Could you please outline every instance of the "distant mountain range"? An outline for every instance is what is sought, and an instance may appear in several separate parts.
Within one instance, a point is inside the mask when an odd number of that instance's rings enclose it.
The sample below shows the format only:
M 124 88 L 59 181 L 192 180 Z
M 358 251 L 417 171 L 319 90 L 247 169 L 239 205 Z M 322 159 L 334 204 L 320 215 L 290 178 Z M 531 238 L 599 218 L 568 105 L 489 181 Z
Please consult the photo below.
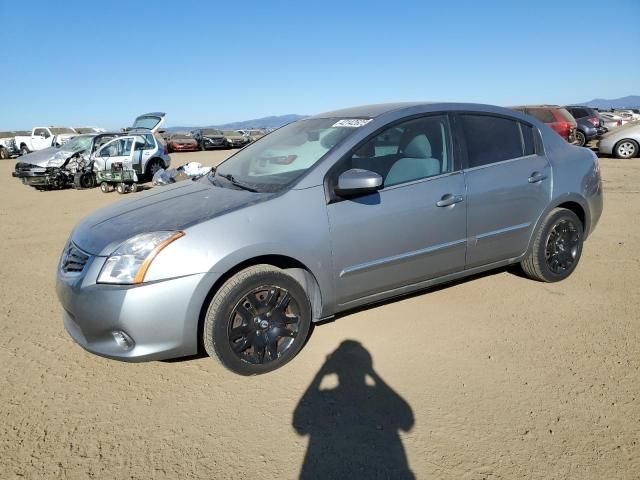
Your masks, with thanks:
M 590 101 L 581 103 L 575 105 L 583 105 L 592 107 L 600 109 L 625 108 L 640 108 L 640 96 L 636 95 L 628 96 L 615 99 L 594 99 Z
M 308 117 L 305 115 L 291 114 L 276 116 L 270 116 L 256 119 L 226 123 L 227 124 L 211 125 L 205 127 L 183 126 L 168 127 L 166 130 L 171 131 L 188 131 L 197 128 L 215 128 L 233 130 L 255 128 L 277 128 L 297 120 Z M 584 105 L 594 107 L 600 109 L 623 108 L 640 108 L 640 96 L 636 95 L 632 95 L 614 99 L 603 99 L 599 98 L 584 102 L 574 104 L 577 105 Z
M 308 117 L 306 115 L 290 114 L 285 115 L 272 116 L 249 120 L 233 122 L 219 125 L 211 125 L 200 127 L 201 128 L 213 128 L 233 130 L 255 128 L 277 128 L 297 120 Z M 177 126 L 173 127 L 169 127 L 165 130 L 172 131 L 188 131 L 198 127 Z

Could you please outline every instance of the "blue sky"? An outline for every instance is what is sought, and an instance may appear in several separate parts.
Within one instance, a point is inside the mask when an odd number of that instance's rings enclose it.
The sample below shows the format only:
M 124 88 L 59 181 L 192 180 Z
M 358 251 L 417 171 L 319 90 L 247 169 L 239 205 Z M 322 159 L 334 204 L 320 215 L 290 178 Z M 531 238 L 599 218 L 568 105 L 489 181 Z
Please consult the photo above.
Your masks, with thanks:
M 359 104 L 411 100 L 470 101 L 503 105 L 529 103 L 567 103 L 640 94 L 640 32 L 623 19 L 640 19 L 640 0 L 592 1 L 474 1 L 470 0 L 422 1 L 265 1 L 165 1 L 53 2 L 0 0 L 0 44 L 4 63 L 0 79 L 0 129 L 27 129 L 37 124 L 94 125 L 112 128 L 128 125 L 138 113 L 165 110 L 168 125 L 204 125 L 290 113 L 309 114 Z

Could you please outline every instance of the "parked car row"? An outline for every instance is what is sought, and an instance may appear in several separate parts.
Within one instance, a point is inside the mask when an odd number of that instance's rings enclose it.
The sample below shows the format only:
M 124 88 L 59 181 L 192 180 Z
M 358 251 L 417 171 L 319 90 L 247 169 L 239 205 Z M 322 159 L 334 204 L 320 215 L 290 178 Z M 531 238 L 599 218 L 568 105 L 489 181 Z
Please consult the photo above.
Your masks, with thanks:
M 0 159 L 6 159 L 12 156 L 22 155 L 52 147 L 60 146 L 64 144 L 72 138 L 80 134 L 105 132 L 106 130 L 96 127 L 61 127 L 50 126 L 46 127 L 36 127 L 30 131 L 14 131 L 0 132 Z
M 252 142 L 257 140 L 268 133 L 265 129 L 227 130 L 222 130 L 214 128 L 200 128 L 185 132 L 174 132 L 164 131 L 160 132 L 163 137 L 167 142 L 170 152 L 202 151 L 216 149 L 222 149 L 241 148 Z

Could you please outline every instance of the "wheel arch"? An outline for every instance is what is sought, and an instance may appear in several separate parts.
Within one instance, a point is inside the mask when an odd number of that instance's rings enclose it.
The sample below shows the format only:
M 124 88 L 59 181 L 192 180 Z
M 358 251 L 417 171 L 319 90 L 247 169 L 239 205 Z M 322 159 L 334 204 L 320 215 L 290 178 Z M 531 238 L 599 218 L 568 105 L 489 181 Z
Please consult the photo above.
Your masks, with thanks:
M 530 236 L 527 249 L 523 256 L 525 255 L 531 250 L 535 234 L 541 226 L 543 221 L 552 210 L 558 208 L 565 208 L 576 214 L 582 223 L 583 227 L 585 241 L 590 232 L 591 224 L 586 200 L 577 195 L 566 195 L 556 199 L 544 210 L 537 220 Z
M 162 166 L 162 168 L 166 168 L 167 166 L 165 162 L 161 157 L 157 156 L 152 156 L 154 157 L 151 157 L 146 161 L 144 169 L 144 174 L 149 176 L 150 172 L 150 166 L 152 162 L 159 161 Z
M 320 319 L 322 314 L 322 296 L 319 283 L 316 277 L 308 267 L 298 260 L 288 255 L 273 254 L 252 257 L 234 265 L 216 280 L 209 290 L 201 307 L 198 322 L 198 345 L 203 346 L 202 337 L 204 324 L 208 307 L 215 293 L 221 288 L 224 283 L 237 273 L 249 267 L 264 264 L 271 265 L 285 271 L 290 275 L 303 287 L 309 298 L 312 310 L 312 321 L 316 321 Z

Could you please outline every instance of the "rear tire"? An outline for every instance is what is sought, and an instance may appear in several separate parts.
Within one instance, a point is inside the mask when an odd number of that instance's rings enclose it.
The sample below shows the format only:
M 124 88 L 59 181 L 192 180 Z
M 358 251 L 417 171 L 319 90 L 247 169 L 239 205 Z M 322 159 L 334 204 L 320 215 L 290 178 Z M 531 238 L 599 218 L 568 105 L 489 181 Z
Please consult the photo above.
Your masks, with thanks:
M 154 158 L 147 163 L 145 175 L 146 179 L 150 181 L 153 177 L 156 172 L 162 168 L 164 168 L 164 162 L 158 158 Z
M 576 214 L 568 209 L 556 208 L 547 215 L 534 235 L 533 244 L 529 252 L 521 264 L 524 273 L 531 279 L 544 282 L 557 282 L 565 279 L 574 271 L 581 257 L 583 242 L 583 227 L 582 223 Z
M 576 134 L 576 145 L 582 147 L 586 146 L 587 142 L 586 137 L 584 133 L 580 131 L 577 131 Z
M 20 153 L 21 155 L 25 155 L 29 153 L 30 153 L 30 151 L 27 147 L 26 145 L 21 145 L 20 149 Z
M 306 341 L 311 325 L 311 306 L 306 292 L 298 282 L 284 271 L 271 265 L 256 265 L 241 271 L 226 281 L 213 297 L 207 311 L 204 325 L 203 342 L 207 353 L 212 357 L 217 359 L 228 369 L 240 375 L 253 375 L 266 373 L 281 367 L 295 357 Z
M 613 152 L 616 158 L 623 159 L 629 159 L 633 158 L 637 156 L 640 149 L 638 144 L 636 141 L 629 139 L 624 139 L 617 142 L 613 149 Z

